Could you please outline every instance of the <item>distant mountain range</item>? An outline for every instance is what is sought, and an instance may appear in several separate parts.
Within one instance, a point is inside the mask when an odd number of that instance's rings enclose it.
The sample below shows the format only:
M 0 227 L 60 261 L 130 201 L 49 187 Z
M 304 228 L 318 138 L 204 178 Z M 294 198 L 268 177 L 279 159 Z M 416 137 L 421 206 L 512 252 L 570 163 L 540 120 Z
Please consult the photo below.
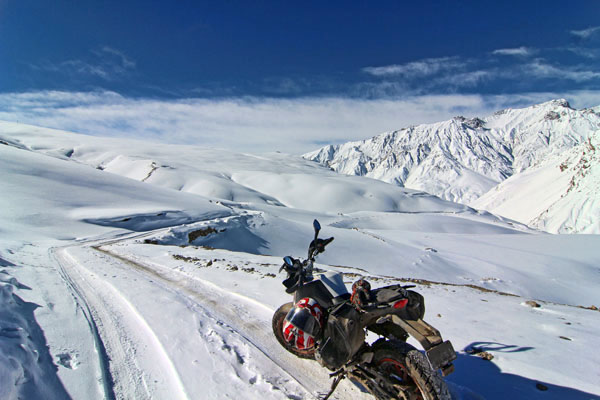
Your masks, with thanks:
M 484 118 L 469 119 L 459 116 L 444 122 L 414 126 L 378 135 L 370 139 L 337 145 L 330 145 L 304 155 L 304 158 L 321 163 L 340 173 L 365 176 L 413 189 L 422 190 L 445 199 L 487 210 L 543 230 L 555 233 L 600 233 L 600 151 L 600 106 L 581 110 L 572 109 L 566 100 L 560 99 L 521 109 L 506 109 Z

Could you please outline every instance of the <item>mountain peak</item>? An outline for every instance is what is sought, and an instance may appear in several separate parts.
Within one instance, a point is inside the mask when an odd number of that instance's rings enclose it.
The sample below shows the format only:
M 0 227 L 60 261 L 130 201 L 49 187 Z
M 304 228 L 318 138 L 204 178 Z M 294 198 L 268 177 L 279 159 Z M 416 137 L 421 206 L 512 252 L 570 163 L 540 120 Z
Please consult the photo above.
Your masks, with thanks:
M 554 107 L 560 107 L 572 109 L 569 102 L 566 99 L 562 98 L 560 99 L 555 99 L 539 105 L 542 106 L 546 106 L 546 105 Z

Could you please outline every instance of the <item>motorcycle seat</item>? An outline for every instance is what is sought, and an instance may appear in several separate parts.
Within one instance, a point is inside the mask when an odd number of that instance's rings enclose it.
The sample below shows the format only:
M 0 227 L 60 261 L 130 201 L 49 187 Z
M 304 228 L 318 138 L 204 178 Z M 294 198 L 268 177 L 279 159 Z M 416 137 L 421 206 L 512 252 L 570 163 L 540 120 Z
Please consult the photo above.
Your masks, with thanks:
M 332 305 L 335 306 L 348 301 L 348 299 L 349 301 L 351 296 L 349 293 L 345 293 L 332 299 Z
M 390 285 L 392 286 L 381 287 L 383 288 L 372 289 L 370 293 L 372 298 L 376 304 L 388 304 L 404 298 L 406 297 L 406 290 L 400 285 Z

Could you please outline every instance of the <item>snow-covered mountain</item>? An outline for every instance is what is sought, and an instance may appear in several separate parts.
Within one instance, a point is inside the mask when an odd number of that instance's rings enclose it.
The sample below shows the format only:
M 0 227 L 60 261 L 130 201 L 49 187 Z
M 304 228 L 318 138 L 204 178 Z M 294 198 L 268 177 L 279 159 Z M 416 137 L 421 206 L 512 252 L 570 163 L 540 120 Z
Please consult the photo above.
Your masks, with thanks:
M 524 223 L 532 223 L 553 232 L 600 232 L 598 212 L 589 202 L 569 201 L 574 196 L 569 196 L 550 208 L 546 207 L 533 214 L 526 204 L 511 203 L 506 208 L 498 208 L 500 200 L 474 202 L 486 193 L 495 193 L 495 198 L 522 198 L 521 194 L 513 192 L 515 185 L 496 186 L 508 178 L 542 168 L 552 168 L 557 162 L 561 164 L 567 152 L 589 140 L 593 133 L 600 130 L 600 107 L 578 110 L 571 108 L 566 100 L 556 100 L 522 109 L 510 109 L 499 111 L 488 117 L 468 119 L 458 117 L 440 123 L 420 125 L 382 134 L 366 140 L 328 146 L 303 156 L 307 159 L 319 162 L 340 173 L 365 176 L 406 187 L 425 191 L 449 200 L 481 207 L 501 214 L 510 208 L 513 212 L 504 215 Z M 585 180 L 578 182 L 581 193 L 592 193 L 598 182 L 596 175 L 587 173 Z M 580 220 L 576 225 L 565 221 L 565 210 L 580 206 L 573 214 Z M 563 185 L 554 186 L 554 182 L 546 182 L 544 191 L 564 194 Z M 594 165 L 595 159 L 590 157 L 589 164 Z M 536 202 L 533 198 L 528 198 L 527 202 Z

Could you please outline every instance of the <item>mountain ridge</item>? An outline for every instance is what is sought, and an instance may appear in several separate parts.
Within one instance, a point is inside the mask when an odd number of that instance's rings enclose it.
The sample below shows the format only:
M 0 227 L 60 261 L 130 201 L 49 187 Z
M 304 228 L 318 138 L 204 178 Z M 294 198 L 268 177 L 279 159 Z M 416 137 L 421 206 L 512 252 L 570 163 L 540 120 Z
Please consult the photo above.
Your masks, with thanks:
M 460 116 L 439 123 L 417 125 L 390 132 L 386 132 L 368 139 L 336 145 L 329 145 L 303 156 L 307 159 L 318 162 L 337 172 L 350 175 L 362 175 L 409 188 L 425 191 L 447 200 L 480 207 L 491 205 L 490 201 L 477 203 L 478 199 L 490 192 L 507 179 L 543 165 L 552 165 L 567 152 L 588 140 L 593 133 L 600 130 L 600 107 L 576 110 L 564 99 L 557 99 L 525 108 L 500 110 L 486 117 L 467 118 Z M 544 214 L 530 215 L 517 220 L 540 227 L 552 226 L 550 232 L 571 232 L 590 231 L 589 226 L 576 229 L 562 229 L 564 224 L 550 221 L 555 217 L 551 211 Z M 590 224 L 596 227 L 598 217 L 594 214 Z M 597 181 L 595 173 L 586 182 Z M 503 216 L 515 219 L 513 212 Z M 597 209 L 593 208 L 587 212 L 598 214 Z M 496 212 L 497 208 L 489 207 L 487 211 Z M 591 232 L 600 232 L 600 228 L 593 228 Z

